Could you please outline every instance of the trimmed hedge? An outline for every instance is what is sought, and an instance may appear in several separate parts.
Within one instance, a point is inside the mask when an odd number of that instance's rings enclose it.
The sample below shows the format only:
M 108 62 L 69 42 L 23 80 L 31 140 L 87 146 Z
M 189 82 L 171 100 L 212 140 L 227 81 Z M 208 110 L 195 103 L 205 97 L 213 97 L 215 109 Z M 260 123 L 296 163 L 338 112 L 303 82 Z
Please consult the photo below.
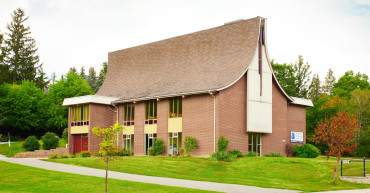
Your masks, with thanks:
M 45 134 L 42 139 L 43 145 L 43 149 L 46 150 L 54 149 L 59 146 L 58 145 L 59 141 L 55 134 L 56 133 L 49 132 L 45 133 Z
M 310 144 L 305 144 L 301 146 L 299 146 L 295 145 L 294 153 L 295 153 L 297 157 L 302 158 L 315 158 L 319 156 L 320 154 L 320 152 L 318 148 Z
M 39 142 L 35 136 L 29 136 L 25 141 L 24 143 L 23 141 L 22 147 L 26 149 L 28 151 L 33 151 L 38 150 L 40 149 L 40 145 Z

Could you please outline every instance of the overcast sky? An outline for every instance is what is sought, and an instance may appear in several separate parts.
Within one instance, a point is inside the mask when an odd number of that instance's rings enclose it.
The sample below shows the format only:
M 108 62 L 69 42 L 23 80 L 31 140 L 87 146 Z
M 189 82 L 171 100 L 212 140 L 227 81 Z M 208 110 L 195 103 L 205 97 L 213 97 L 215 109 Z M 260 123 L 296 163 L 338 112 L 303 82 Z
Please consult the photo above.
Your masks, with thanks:
M 97 0 L 0 0 L 0 33 L 7 32 L 5 25 L 11 21 L 11 13 L 18 7 L 24 8 L 29 18 L 27 24 L 31 27 L 32 35 L 35 39 L 39 50 L 40 59 L 44 64 L 43 68 L 49 77 L 55 71 L 59 79 L 61 74 L 65 74 L 71 66 L 75 66 L 79 71 L 82 66 L 87 70 L 91 65 L 98 71 L 103 62 L 107 61 L 109 52 L 202 30 L 222 25 L 226 22 L 260 16 L 267 18 L 267 40 L 270 58 L 279 63 L 290 63 L 295 62 L 300 54 L 311 66 L 312 73 L 318 73 L 322 82 L 329 68 L 332 68 L 336 77 L 342 76 L 345 71 L 352 70 L 370 75 L 370 0 L 298 0 L 286 1 L 227 0 L 223 1 L 217 0 L 184 0 L 180 1 L 172 0 L 135 0 L 129 1 Z

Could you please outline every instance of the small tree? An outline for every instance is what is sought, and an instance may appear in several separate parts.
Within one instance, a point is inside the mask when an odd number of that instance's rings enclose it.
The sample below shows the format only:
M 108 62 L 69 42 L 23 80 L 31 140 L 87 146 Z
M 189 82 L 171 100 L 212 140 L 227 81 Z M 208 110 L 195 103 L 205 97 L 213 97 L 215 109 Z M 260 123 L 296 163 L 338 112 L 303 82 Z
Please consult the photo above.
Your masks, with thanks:
M 185 147 L 185 149 L 187 156 L 190 156 L 191 152 L 193 152 L 193 150 L 195 147 L 199 147 L 198 143 L 197 145 L 198 142 L 196 138 L 190 136 L 186 136 L 185 139 L 184 143 Z
M 34 136 L 30 136 L 26 138 L 25 142 L 23 142 L 22 147 L 26 149 L 28 151 L 32 151 L 39 150 L 40 146 L 40 145 L 36 137 Z M 0 136 L 1 138 L 1 134 Z
M 355 115 L 350 115 L 345 112 L 338 112 L 337 116 L 332 116 L 329 120 L 327 119 L 324 121 L 319 122 L 315 130 L 315 134 L 311 140 L 317 143 L 327 144 L 328 149 L 326 152 L 327 156 L 333 156 L 337 158 L 337 163 L 336 167 L 334 171 L 335 171 L 333 182 L 335 183 L 336 178 L 340 159 L 342 155 L 346 152 L 351 153 L 356 150 L 357 146 L 355 136 L 357 136 L 357 132 L 360 127 L 357 123 L 357 119 Z
M 103 158 L 106 162 L 106 171 L 105 188 L 105 192 L 107 193 L 107 188 L 108 168 L 108 164 L 110 157 L 112 160 L 116 154 L 117 151 L 119 151 L 119 147 L 116 145 L 118 133 L 122 130 L 125 129 L 123 125 L 119 125 L 117 120 L 116 122 L 113 126 L 106 128 L 101 128 L 98 126 L 93 128 L 93 133 L 98 136 L 102 137 L 102 142 L 98 145 L 100 145 L 99 155 L 100 153 L 102 160 Z

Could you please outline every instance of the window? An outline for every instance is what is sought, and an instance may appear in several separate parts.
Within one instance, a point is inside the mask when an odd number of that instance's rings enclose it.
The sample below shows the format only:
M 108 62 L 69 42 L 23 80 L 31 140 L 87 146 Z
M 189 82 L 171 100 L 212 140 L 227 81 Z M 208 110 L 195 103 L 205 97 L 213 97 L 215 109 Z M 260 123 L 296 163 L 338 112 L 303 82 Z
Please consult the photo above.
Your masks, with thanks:
M 145 124 L 157 124 L 157 101 L 155 100 L 149 100 L 151 101 L 147 101 L 145 105 Z
M 127 135 L 123 135 L 123 148 L 130 151 L 130 153 L 134 153 L 134 135 L 132 134 L 125 134 Z
M 71 126 L 82 126 L 89 125 L 89 105 L 87 104 L 83 105 L 79 105 L 73 106 L 71 108 Z
M 123 125 L 126 126 L 133 126 L 134 124 L 134 104 L 130 103 L 132 104 L 124 104 L 123 107 Z
M 180 97 L 175 97 L 177 98 L 173 98 L 169 99 L 169 118 L 180 117 L 182 117 L 182 98 Z
M 252 151 L 257 153 L 258 156 L 260 156 L 261 152 L 261 133 L 248 133 L 249 138 L 248 143 L 249 143 L 248 150 L 248 151 Z

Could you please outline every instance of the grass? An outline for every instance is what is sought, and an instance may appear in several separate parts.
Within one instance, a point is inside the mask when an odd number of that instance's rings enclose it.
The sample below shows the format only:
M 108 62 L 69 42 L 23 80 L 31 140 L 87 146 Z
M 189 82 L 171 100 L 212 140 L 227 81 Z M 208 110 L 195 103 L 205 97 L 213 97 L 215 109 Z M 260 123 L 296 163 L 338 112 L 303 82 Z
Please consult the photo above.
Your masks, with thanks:
M 15 164 L 0 161 L 0 173 L 3 174 L 0 181 L 0 192 L 68 192 L 72 193 L 87 192 L 104 192 L 105 188 L 105 178 L 96 177 L 52 171 Z M 128 181 L 112 179 L 108 179 L 108 191 L 111 192 L 207 192 L 200 190 L 176 187 Z
M 0 154 L 4 155 L 8 157 L 12 157 L 17 154 L 22 152 L 26 152 L 27 150 L 22 147 L 22 145 L 24 141 L 19 141 L 21 142 L 14 142 L 10 144 L 10 148 L 8 144 L 8 143 L 0 145 Z M 58 147 L 66 147 L 66 143 L 63 138 L 59 138 L 59 142 Z M 43 143 L 40 139 L 39 141 L 40 145 L 40 149 L 42 149 L 42 145 Z
M 361 159 L 355 159 L 357 160 L 351 159 L 346 159 L 344 160 L 349 160 L 352 162 L 348 163 L 343 163 L 343 176 L 363 176 L 363 160 Z M 366 174 L 370 174 L 370 162 L 369 160 L 365 162 L 366 166 Z M 339 165 L 339 171 L 337 172 L 340 172 L 340 167 Z M 339 174 L 340 176 L 340 173 Z
M 319 191 L 334 190 L 353 189 L 370 188 L 370 185 L 353 183 L 348 182 L 337 179 L 336 184 L 332 183 L 333 177 L 333 169 L 336 163 L 336 159 L 329 159 L 327 162 L 325 157 L 320 157 L 315 159 L 293 158 L 253 157 L 238 159 L 232 162 L 221 162 L 209 160 L 208 158 L 202 158 L 160 157 L 124 157 L 117 160 L 110 161 L 109 170 L 128 173 L 152 176 L 157 176 L 204 181 L 249 185 L 270 188 L 276 188 L 291 189 L 305 191 Z M 105 169 L 105 163 L 96 158 L 76 158 L 72 159 L 56 159 L 48 161 L 89 167 L 96 168 Z

